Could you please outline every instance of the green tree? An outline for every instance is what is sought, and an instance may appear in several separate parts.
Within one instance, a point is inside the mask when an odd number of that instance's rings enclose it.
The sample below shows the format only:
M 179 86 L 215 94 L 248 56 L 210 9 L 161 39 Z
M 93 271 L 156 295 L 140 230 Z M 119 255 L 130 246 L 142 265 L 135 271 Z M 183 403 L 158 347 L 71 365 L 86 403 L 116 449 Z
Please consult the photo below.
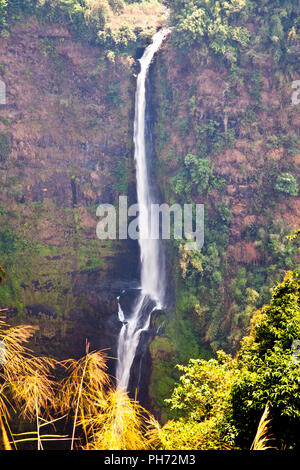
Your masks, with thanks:
M 223 449 L 233 444 L 234 429 L 225 421 L 231 388 L 237 372 L 236 361 L 220 350 L 216 358 L 208 361 L 192 358 L 187 366 L 176 366 L 184 373 L 180 378 L 180 382 L 176 384 L 171 398 L 166 400 L 177 417 L 165 424 L 163 431 L 164 440 L 169 449 L 198 449 L 202 450 L 213 449 Z
M 232 388 L 231 402 L 232 406 L 232 421 L 238 432 L 237 441 L 242 447 L 248 446 L 264 408 L 268 403 L 272 420 L 272 432 L 276 438 L 278 446 L 284 445 L 295 447 L 299 444 L 299 436 L 297 431 L 300 421 L 300 386 L 299 363 L 293 359 L 293 346 L 300 336 L 300 305 L 299 296 L 300 288 L 299 271 L 287 273 L 282 283 L 278 284 L 274 290 L 270 304 L 266 306 L 255 314 L 252 320 L 250 335 L 244 338 L 237 358 L 241 375 Z
M 179 195 L 186 195 L 191 199 L 191 194 L 194 188 L 198 192 L 196 193 L 201 194 L 208 189 L 213 177 L 213 165 L 212 167 L 209 158 L 200 158 L 192 153 L 188 153 L 184 159 L 184 168 L 177 173 L 174 177 L 170 178 L 171 185 L 174 192 Z
M 280 192 L 285 193 L 292 196 L 297 196 L 298 194 L 298 185 L 296 180 L 294 176 L 288 173 L 283 173 L 277 177 L 276 183 L 275 185 L 275 189 Z
M 277 42 L 280 40 L 282 40 L 284 37 L 284 30 L 279 16 L 275 15 L 274 14 L 271 18 L 270 23 L 270 34 L 272 41 Z
M 198 194 L 200 194 L 208 188 L 211 178 L 213 174 L 213 168 L 210 163 L 210 158 L 199 158 L 192 153 L 188 153 L 185 158 L 185 164 L 188 170 L 189 175 L 193 184 L 197 187 Z
M 7 22 L 7 0 L 0 0 L 0 31 L 6 26 Z
M 271 432 L 275 440 L 273 444 L 280 449 L 286 447 L 296 448 L 299 444 L 298 430 L 300 421 L 300 386 L 299 363 L 294 346 L 300 337 L 300 273 L 296 271 L 287 273 L 282 283 L 278 284 L 274 290 L 270 304 L 255 313 L 252 319 L 250 334 L 242 340 L 240 351 L 233 359 L 222 351 L 217 351 L 217 358 L 206 361 L 202 359 L 192 359 L 187 366 L 177 366 L 184 373 L 175 387 L 172 396 L 167 401 L 175 415 L 162 429 L 162 440 L 168 449 L 220 449 L 227 445 L 238 447 L 244 449 L 250 449 L 262 414 L 268 405 Z M 250 301 L 249 294 L 257 300 L 257 294 L 246 289 Z
M 217 53 L 223 54 L 232 62 L 236 62 L 236 55 L 237 47 L 244 47 L 248 44 L 250 37 L 249 31 L 244 27 L 240 25 L 236 26 L 236 19 L 244 11 L 247 4 L 247 0 L 231 0 L 224 2 L 219 2 L 200 0 L 192 2 L 177 1 L 173 2 L 167 2 L 172 9 L 173 13 L 174 33 L 174 39 L 177 45 L 181 48 L 194 46 L 192 45 L 205 41 L 210 49 Z

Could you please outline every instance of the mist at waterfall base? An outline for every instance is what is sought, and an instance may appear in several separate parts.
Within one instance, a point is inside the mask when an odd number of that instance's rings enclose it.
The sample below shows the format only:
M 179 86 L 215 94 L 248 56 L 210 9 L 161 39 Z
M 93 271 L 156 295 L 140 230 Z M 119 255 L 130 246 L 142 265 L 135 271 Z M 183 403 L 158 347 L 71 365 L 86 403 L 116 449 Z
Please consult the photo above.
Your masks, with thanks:
M 152 153 L 152 139 L 149 120 L 147 118 L 147 80 L 151 63 L 155 54 L 171 30 L 164 28 L 154 35 L 152 43 L 147 47 L 139 60 L 140 64 L 140 71 L 138 75 L 135 99 L 134 138 L 137 200 L 139 206 L 139 219 L 140 279 L 140 287 L 123 291 L 118 298 L 118 316 L 122 325 L 118 341 L 118 346 L 116 376 L 117 386 L 122 389 L 137 395 L 146 377 L 147 372 L 143 366 L 143 360 L 145 353 L 152 313 L 163 308 L 165 299 L 165 274 L 164 255 L 161 241 L 152 239 L 147 236 L 150 226 L 151 204 L 157 203 L 157 193 L 151 174 L 150 157 Z M 131 373 L 134 365 L 135 374 Z

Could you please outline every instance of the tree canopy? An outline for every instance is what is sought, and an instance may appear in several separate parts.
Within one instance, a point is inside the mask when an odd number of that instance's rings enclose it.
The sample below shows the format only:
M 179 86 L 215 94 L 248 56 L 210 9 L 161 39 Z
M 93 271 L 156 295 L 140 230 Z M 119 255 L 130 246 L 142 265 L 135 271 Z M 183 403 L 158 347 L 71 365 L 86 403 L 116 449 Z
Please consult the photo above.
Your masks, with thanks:
M 0 0 L 0 31 L 6 31 L 13 22 L 25 14 L 34 14 L 43 22 L 61 23 L 68 26 L 70 30 L 79 38 L 87 41 L 93 45 L 101 45 L 111 49 L 123 50 L 139 41 L 144 43 L 153 33 L 162 16 L 163 7 L 159 0 Z
M 174 419 L 168 422 L 162 430 L 171 449 L 179 448 L 190 449 L 208 449 L 237 448 L 250 449 L 261 416 L 268 405 L 270 416 L 270 432 L 274 439 L 273 445 L 280 449 L 299 446 L 299 439 L 297 435 L 300 419 L 300 387 L 299 364 L 295 354 L 295 343 L 300 337 L 300 273 L 295 271 L 287 273 L 283 281 L 275 287 L 270 303 L 255 313 L 252 320 L 250 334 L 243 339 L 239 352 L 233 359 L 222 351 L 217 352 L 217 358 L 208 360 L 198 359 L 191 359 L 187 366 L 177 366 L 183 373 L 175 387 L 172 396 L 167 401 L 174 415 Z

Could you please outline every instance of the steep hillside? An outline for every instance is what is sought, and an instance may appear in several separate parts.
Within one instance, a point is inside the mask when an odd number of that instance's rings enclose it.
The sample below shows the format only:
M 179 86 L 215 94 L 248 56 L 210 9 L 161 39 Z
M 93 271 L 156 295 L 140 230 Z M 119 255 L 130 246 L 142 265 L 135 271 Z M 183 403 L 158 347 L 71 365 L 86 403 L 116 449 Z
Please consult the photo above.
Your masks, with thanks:
M 184 243 L 174 241 L 168 244 L 170 270 L 173 274 L 172 292 L 174 301 L 167 318 L 156 318 L 155 323 L 160 326 L 160 334 L 151 345 L 153 368 L 152 395 L 159 398 L 159 408 L 164 407 L 163 398 L 167 397 L 173 381 L 176 377 L 175 363 L 186 363 L 189 357 L 208 357 L 222 347 L 229 352 L 235 351 L 242 337 L 247 333 L 253 312 L 270 299 L 270 291 L 286 270 L 299 266 L 297 248 L 285 237 L 299 225 L 300 209 L 298 186 L 300 174 L 300 123 L 299 104 L 293 102 L 293 82 L 299 79 L 299 39 L 291 33 L 293 23 L 297 25 L 296 3 L 283 13 L 285 5 L 268 3 L 264 17 L 269 19 L 272 31 L 272 13 L 284 18 L 281 41 L 270 38 L 266 32 L 269 25 L 266 19 L 263 28 L 262 11 L 252 5 L 252 11 L 241 13 L 247 2 L 236 2 L 236 17 L 228 25 L 223 16 L 224 37 L 214 30 L 224 11 L 214 6 L 214 2 L 194 2 L 194 6 L 179 1 L 171 4 L 174 30 L 160 54 L 152 71 L 153 91 L 153 112 L 158 178 L 166 201 L 170 203 L 202 203 L 205 207 L 205 242 L 201 252 L 184 251 Z M 245 43 L 237 43 L 231 33 L 237 24 L 245 29 L 249 37 Z M 212 22 L 209 34 L 198 20 L 196 14 Z M 219 42 L 216 48 L 215 37 Z
M 161 411 L 177 377 L 174 367 L 178 362 L 185 363 L 192 357 L 211 357 L 220 347 L 230 353 L 236 350 L 254 312 L 270 299 L 270 290 L 287 269 L 296 268 L 299 261 L 296 248 L 286 237 L 299 224 L 300 130 L 299 104 L 292 102 L 293 82 L 299 79 L 299 5 L 296 1 L 251 2 L 244 0 L 232 0 L 224 3 L 197 0 L 190 2 L 177 0 L 164 2 L 171 8 L 172 33 L 157 56 L 150 75 L 150 109 L 156 157 L 155 164 L 157 181 L 167 203 L 202 203 L 205 207 L 205 242 L 202 251 L 188 252 L 180 241 L 167 243 L 170 305 L 167 312 L 153 316 L 153 339 L 150 345 L 152 407 Z M 92 349 L 109 348 L 112 356 L 116 356 L 116 340 L 119 329 L 116 296 L 127 283 L 137 278 L 137 245 L 131 242 L 101 241 L 96 238 L 96 208 L 99 203 L 117 203 L 119 194 L 126 194 L 135 202 L 135 181 L 133 155 L 133 123 L 137 65 L 135 59 L 148 42 L 151 35 L 162 23 L 163 8 L 159 1 L 88 0 L 24 1 L 0 2 L 0 78 L 6 85 L 6 104 L 0 105 L 0 260 L 7 272 L 7 280 L 1 287 L 1 307 L 8 307 L 10 321 L 40 324 L 37 350 L 56 356 L 82 355 L 87 337 L 92 343 Z
M 122 56 L 114 62 L 107 60 L 103 51 L 75 41 L 66 27 L 58 25 L 43 25 L 32 17 L 13 26 L 8 37 L 1 37 L 0 55 L 1 79 L 5 82 L 7 93 L 6 105 L 0 105 L 1 201 L 1 261 L 7 272 L 7 280 L 1 292 L 1 306 L 8 306 L 13 316 L 27 321 L 40 323 L 42 339 L 40 346 L 50 352 L 79 353 L 84 347 L 86 337 L 95 341 L 94 347 L 112 347 L 111 336 L 117 314 L 114 288 L 122 278 L 127 280 L 135 276 L 136 265 L 134 261 L 127 263 L 132 249 L 125 243 L 99 241 L 96 236 L 96 209 L 99 202 L 114 203 L 119 193 L 134 183 L 132 172 L 132 122 L 134 87 L 132 59 Z

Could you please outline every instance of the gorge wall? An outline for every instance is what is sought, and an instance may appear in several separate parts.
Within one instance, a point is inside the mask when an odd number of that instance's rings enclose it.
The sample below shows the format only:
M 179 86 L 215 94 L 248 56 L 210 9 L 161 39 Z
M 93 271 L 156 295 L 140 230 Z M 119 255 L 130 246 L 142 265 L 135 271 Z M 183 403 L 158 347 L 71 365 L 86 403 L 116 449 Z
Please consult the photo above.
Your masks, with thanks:
M 62 25 L 41 25 L 34 17 L 14 25 L 9 38 L 0 38 L 0 57 L 1 77 L 7 88 L 6 105 L 0 106 L 1 248 L 1 261 L 7 272 L 8 279 L 1 291 L 1 305 L 9 308 L 9 322 L 31 322 L 40 324 L 38 347 L 43 352 L 60 356 L 81 355 L 84 351 L 86 338 L 90 341 L 92 349 L 112 348 L 113 357 L 118 329 L 116 293 L 129 281 L 137 277 L 137 259 L 136 246 L 128 242 L 99 241 L 96 237 L 96 208 L 100 202 L 115 203 L 119 193 L 125 190 L 134 196 L 135 188 L 132 157 L 132 133 L 135 83 L 132 57 L 118 57 L 114 63 L 107 60 L 103 52 L 75 41 Z
M 118 330 L 116 295 L 138 277 L 138 249 L 134 242 L 101 241 L 96 238 L 96 208 L 99 203 L 117 203 L 118 194 L 127 194 L 135 202 L 135 181 L 133 157 L 133 139 L 134 97 L 136 82 L 135 59 L 126 53 L 108 57 L 103 47 L 93 48 L 73 38 L 66 26 L 40 24 L 35 17 L 14 24 L 9 36 L 0 37 L 0 77 L 7 86 L 7 105 L 0 105 L 0 207 L 1 263 L 7 271 L 7 282 L 0 287 L 1 306 L 8 307 L 9 323 L 35 323 L 40 327 L 33 346 L 37 351 L 59 357 L 82 356 L 87 338 L 91 343 L 91 349 L 107 349 L 110 356 L 115 357 Z M 269 300 L 270 290 L 285 270 L 296 266 L 299 261 L 296 248 L 285 238 L 299 223 L 300 210 L 299 197 L 279 188 L 285 174 L 292 174 L 298 182 L 300 175 L 300 108 L 291 104 L 292 81 L 300 78 L 299 72 L 287 73 L 276 64 L 270 54 L 262 60 L 242 57 L 238 72 L 234 74 L 210 52 L 191 48 L 188 54 L 180 52 L 170 37 L 163 46 L 151 70 L 149 95 L 157 180 L 166 202 L 196 202 L 205 204 L 205 244 L 202 252 L 188 255 L 179 244 L 171 242 L 166 246 L 168 263 L 170 304 L 167 312 L 153 314 L 149 351 L 146 355 L 150 390 L 149 407 L 160 413 L 178 375 L 175 366 L 193 357 L 208 357 L 220 348 L 234 352 L 246 331 L 254 311 Z
M 189 53 L 177 47 L 171 37 L 154 63 L 151 77 L 152 91 L 153 131 L 155 144 L 157 178 L 164 195 L 164 200 L 169 203 L 202 203 L 205 207 L 205 242 L 201 253 L 185 252 L 181 243 L 170 242 L 167 247 L 172 282 L 169 287 L 174 298 L 167 315 L 153 320 L 160 333 L 149 346 L 153 365 L 150 393 L 160 410 L 165 409 L 164 398 L 168 397 L 174 380 L 178 379 L 176 364 L 186 363 L 190 357 L 209 357 L 219 349 L 235 353 L 243 336 L 248 332 L 252 314 L 262 305 L 269 302 L 271 289 L 287 270 L 299 266 L 299 254 L 296 247 L 286 237 L 299 225 L 300 207 L 298 192 L 281 187 L 279 182 L 285 178 L 300 182 L 300 117 L 299 106 L 292 103 L 292 83 L 300 77 L 299 67 L 289 72 L 284 65 L 275 61 L 271 52 L 266 50 L 264 56 L 252 58 L 244 54 L 235 68 L 220 60 L 203 45 L 191 47 Z M 248 23 L 248 29 L 255 32 L 255 24 Z

